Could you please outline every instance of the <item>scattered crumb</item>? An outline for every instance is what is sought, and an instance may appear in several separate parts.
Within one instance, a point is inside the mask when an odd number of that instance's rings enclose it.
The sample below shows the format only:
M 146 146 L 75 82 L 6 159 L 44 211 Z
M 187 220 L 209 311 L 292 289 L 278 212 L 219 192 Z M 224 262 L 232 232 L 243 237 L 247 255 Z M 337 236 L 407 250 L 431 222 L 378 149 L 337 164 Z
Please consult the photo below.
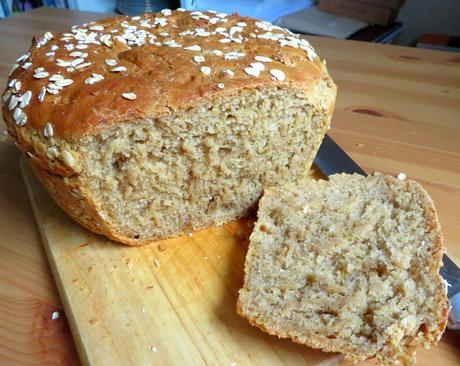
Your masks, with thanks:
M 144 314 L 145 312 L 145 308 L 142 308 L 141 310 Z
M 189 232 L 188 236 L 189 234 L 189 237 L 192 237 L 193 233 L 191 232 Z
M 236 362 L 231 362 L 229 366 L 237 366 Z
M 397 175 L 397 178 L 400 180 L 405 180 L 407 177 L 405 173 L 401 172 Z
M 449 287 L 453 286 L 448 282 L 448 281 L 443 278 L 442 277 L 444 287 L 446 294 L 447 294 Z
M 159 244 L 158 247 L 158 251 L 162 252 L 166 250 L 166 248 L 163 244 Z
M 222 257 L 219 255 L 217 255 L 217 258 L 220 259 Z
M 150 349 L 151 349 L 152 352 L 157 352 L 157 348 L 156 347 L 152 345 Z
M 364 144 L 360 143 L 357 143 L 356 146 L 359 147 L 364 147 Z
M 129 260 L 126 264 L 129 269 L 132 269 L 133 267 L 133 266 L 132 262 L 129 262 Z
M 206 256 L 203 258 L 206 260 L 208 260 L 208 257 Z
M 54 311 L 51 316 L 51 320 L 55 320 L 59 318 L 60 317 L 60 313 L 58 311 Z
M 160 268 L 160 263 L 158 259 L 156 259 L 155 258 L 154 263 L 157 268 Z
M 90 272 L 94 271 L 94 267 L 90 266 L 89 268 L 88 266 L 88 272 Z
M 93 325 L 97 324 L 98 320 L 96 319 L 92 319 L 89 321 L 91 325 Z
M 7 131 L 3 131 L 1 135 L 0 136 L 0 142 L 3 142 L 8 140 L 9 139 Z

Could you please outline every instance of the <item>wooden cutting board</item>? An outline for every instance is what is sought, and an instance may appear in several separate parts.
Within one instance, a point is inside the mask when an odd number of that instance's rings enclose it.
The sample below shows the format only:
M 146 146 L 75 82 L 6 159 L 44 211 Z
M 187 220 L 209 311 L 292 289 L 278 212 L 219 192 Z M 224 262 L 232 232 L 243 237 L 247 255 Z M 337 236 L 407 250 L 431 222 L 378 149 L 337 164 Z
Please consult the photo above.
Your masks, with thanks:
M 150 246 L 130 247 L 114 243 L 102 237 L 91 233 L 74 222 L 53 202 L 25 162 L 21 160 L 21 166 L 43 242 L 82 362 L 88 365 L 137 365 L 222 365 L 226 366 L 261 365 L 334 365 L 340 362 L 341 356 L 319 351 L 268 335 L 250 325 L 236 314 L 235 307 L 238 289 L 242 286 L 244 260 L 254 219 L 238 220 L 224 226 L 198 231 L 189 236 L 160 241 Z

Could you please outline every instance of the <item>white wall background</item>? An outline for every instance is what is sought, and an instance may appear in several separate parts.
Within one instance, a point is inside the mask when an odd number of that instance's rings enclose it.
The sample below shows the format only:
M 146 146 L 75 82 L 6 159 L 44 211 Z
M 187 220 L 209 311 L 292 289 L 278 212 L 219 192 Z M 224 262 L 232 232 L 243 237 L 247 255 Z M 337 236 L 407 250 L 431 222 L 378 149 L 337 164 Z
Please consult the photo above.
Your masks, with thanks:
M 432 33 L 445 35 L 460 36 L 460 0 L 406 0 L 404 5 L 400 10 L 397 20 L 405 24 L 402 32 L 396 39 L 396 44 L 407 45 L 414 45 L 422 33 Z M 116 7 L 116 0 L 68 0 L 70 7 L 82 10 L 105 12 L 114 12 Z M 0 18 L 4 16 L 0 5 Z M 5 0 L 10 4 L 12 0 Z M 218 3 L 221 0 L 214 0 Z
M 396 44 L 407 45 L 414 45 L 421 34 L 426 33 L 431 33 L 455 36 L 460 36 L 460 0 L 407 0 L 400 10 L 397 20 L 405 24 L 402 32 L 396 39 Z

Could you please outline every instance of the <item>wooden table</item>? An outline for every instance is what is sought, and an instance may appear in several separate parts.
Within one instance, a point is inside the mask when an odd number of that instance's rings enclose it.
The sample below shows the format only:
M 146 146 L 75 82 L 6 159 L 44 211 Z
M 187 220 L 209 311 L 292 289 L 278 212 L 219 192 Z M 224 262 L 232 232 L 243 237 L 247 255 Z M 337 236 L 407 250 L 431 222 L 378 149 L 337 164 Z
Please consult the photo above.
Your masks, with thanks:
M 445 244 L 451 256 L 460 259 L 460 149 L 460 58 L 459 54 L 392 46 L 310 37 L 320 55 L 327 60 L 331 73 L 340 90 L 331 135 L 366 171 L 377 170 L 393 174 L 403 172 L 422 183 L 431 194 L 437 206 L 445 235 Z M 33 217 L 30 205 L 18 166 L 19 154 L 15 147 L 3 134 L 5 127 L 1 124 L 0 150 L 0 365 L 78 365 L 79 361 L 65 317 L 52 321 L 51 313 L 62 308 Z M 56 9 L 42 8 L 0 21 L 0 85 L 4 85 L 11 66 L 15 59 L 26 51 L 33 35 L 38 35 L 47 30 L 60 31 L 71 25 L 97 19 L 107 15 Z M 448 330 L 439 346 L 429 351 L 418 350 L 418 365 L 458 365 L 460 361 L 460 334 Z

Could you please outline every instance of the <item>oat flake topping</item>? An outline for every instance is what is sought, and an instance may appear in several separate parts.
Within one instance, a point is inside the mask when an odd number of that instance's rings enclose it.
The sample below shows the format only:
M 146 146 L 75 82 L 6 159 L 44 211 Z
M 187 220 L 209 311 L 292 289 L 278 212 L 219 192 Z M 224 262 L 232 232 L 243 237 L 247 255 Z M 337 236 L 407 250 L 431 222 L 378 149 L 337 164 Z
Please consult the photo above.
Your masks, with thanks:
M 313 75 L 319 75 L 315 51 L 307 41 L 287 30 L 267 22 L 210 11 L 193 11 L 164 9 L 159 13 L 150 13 L 133 17 L 125 16 L 73 26 L 68 32 L 53 34 L 49 32 L 38 38 L 29 52 L 19 57 L 13 67 L 7 89 L 2 98 L 5 108 L 17 126 L 30 124 L 47 138 L 59 134 L 64 125 L 76 129 L 76 122 L 83 125 L 102 123 L 98 118 L 109 118 L 119 108 L 115 100 L 121 95 L 124 99 L 135 101 L 142 91 L 142 95 L 149 92 L 165 95 L 172 90 L 167 88 L 172 84 L 179 90 L 189 90 L 189 84 L 200 89 L 193 93 L 206 93 L 225 88 L 227 92 L 258 80 L 265 82 L 288 82 L 295 79 L 310 83 L 311 77 L 305 76 L 304 69 L 311 68 Z M 95 108 L 75 109 L 78 118 L 68 113 L 56 112 L 61 103 L 68 103 L 67 110 L 72 111 L 78 103 Z M 71 167 L 76 161 L 69 151 L 60 156 Z M 201 84 L 193 84 L 194 74 L 208 76 L 199 78 Z M 125 90 L 136 90 L 138 95 Z
M 130 92 L 128 93 L 122 93 L 122 97 L 129 100 L 135 100 L 137 97 L 135 93 Z

